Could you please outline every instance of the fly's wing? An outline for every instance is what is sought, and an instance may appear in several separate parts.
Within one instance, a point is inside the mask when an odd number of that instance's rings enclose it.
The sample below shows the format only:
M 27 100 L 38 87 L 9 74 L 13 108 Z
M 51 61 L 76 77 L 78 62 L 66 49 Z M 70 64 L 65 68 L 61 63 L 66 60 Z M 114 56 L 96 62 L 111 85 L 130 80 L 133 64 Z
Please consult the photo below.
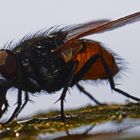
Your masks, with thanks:
M 63 55 L 66 61 L 68 61 L 72 59 L 82 48 L 82 46 L 76 45 L 73 46 L 75 47 L 72 47 L 74 42 L 78 39 L 82 38 L 83 37 L 91 34 L 100 33 L 107 31 L 109 31 L 115 29 L 119 27 L 125 26 L 127 24 L 133 23 L 140 20 L 140 12 L 138 12 L 133 14 L 132 14 L 118 19 L 113 21 L 106 20 L 102 20 L 94 21 L 83 24 L 79 24 L 75 26 L 69 28 L 65 28 L 67 29 L 63 31 L 67 33 L 67 34 L 64 40 L 64 43 L 57 49 L 55 51 L 62 54 L 63 52 Z
M 89 30 L 94 29 L 105 24 L 110 22 L 112 20 L 106 19 L 102 20 L 92 21 L 91 22 L 83 23 L 76 25 L 72 27 L 68 30 L 68 34 L 66 40 L 72 38 L 76 37 L 76 36 L 81 34 L 82 33 L 87 32 Z
M 130 24 L 136 22 L 136 21 L 140 21 L 140 12 L 139 12 L 132 14 L 118 19 L 113 21 L 106 20 L 96 21 L 91 22 L 83 24 L 80 24 L 74 27 L 69 29 L 65 40 L 64 39 L 64 44 L 66 44 L 73 41 L 88 35 L 97 33 L 101 33 L 107 31 L 109 31 L 115 29 L 119 27 L 125 26 L 126 24 Z

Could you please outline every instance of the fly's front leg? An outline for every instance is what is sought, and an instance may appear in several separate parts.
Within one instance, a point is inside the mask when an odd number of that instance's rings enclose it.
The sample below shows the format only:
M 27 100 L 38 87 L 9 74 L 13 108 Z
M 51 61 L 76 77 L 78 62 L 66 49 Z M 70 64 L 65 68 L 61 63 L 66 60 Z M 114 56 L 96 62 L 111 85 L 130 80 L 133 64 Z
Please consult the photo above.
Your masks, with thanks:
M 29 93 L 28 92 L 24 92 L 25 94 L 25 100 L 18 112 L 15 117 L 17 117 L 24 108 L 26 105 L 28 101 L 30 101 L 29 97 Z
M 22 101 L 22 90 L 18 89 L 18 93 L 17 106 L 15 110 L 12 115 L 6 123 L 9 123 L 10 122 L 15 118 L 21 107 Z
M 8 110 L 9 105 L 7 99 L 5 99 L 4 104 L 4 108 L 2 109 L 2 113 L 0 115 L 0 119 L 4 113 Z
M 0 92 L 0 119 L 7 110 L 8 106 L 8 102 L 6 98 L 6 96 L 7 90 L 1 89 L 0 90 L 1 94 Z
M 2 117 L 5 112 L 6 112 L 9 105 L 8 104 L 8 100 L 7 102 L 6 95 L 8 90 L 12 85 L 14 82 L 14 80 L 10 80 L 12 81 L 8 80 L 8 81 L 4 79 L 0 79 L 0 119 Z

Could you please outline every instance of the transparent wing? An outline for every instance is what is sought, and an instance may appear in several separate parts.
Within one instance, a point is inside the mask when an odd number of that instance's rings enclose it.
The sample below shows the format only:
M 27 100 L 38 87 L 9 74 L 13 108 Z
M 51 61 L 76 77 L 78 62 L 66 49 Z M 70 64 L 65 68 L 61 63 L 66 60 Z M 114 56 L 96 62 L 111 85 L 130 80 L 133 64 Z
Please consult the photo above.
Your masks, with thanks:
M 119 27 L 125 26 L 126 24 L 130 24 L 140 20 L 140 12 L 139 12 L 132 14 L 118 19 L 113 21 L 105 20 L 103 20 L 95 21 L 83 24 L 80 24 L 69 29 L 68 32 L 68 33 L 64 42 L 64 43 L 68 43 L 75 40 L 88 35 L 97 33 L 101 33 L 107 31 L 109 31 L 115 29 Z
M 111 21 L 108 19 L 103 19 L 105 20 L 101 20 L 93 21 L 85 23 L 72 26 L 68 31 L 68 34 L 66 40 L 72 38 L 76 37 L 76 36 L 88 31 L 92 29 L 94 29 L 107 23 Z

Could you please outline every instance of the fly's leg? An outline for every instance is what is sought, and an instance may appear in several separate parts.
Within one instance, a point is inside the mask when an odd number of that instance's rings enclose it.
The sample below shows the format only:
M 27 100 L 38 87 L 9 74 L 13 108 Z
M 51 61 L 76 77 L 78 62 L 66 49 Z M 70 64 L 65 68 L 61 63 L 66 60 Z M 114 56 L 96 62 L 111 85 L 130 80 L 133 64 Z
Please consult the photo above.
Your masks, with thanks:
M 72 63 L 72 67 L 68 77 L 67 76 L 67 80 L 66 80 L 64 88 L 60 97 L 57 101 L 61 100 L 60 101 L 60 105 L 61 109 L 60 114 L 61 112 L 61 118 L 64 123 L 65 121 L 64 107 L 64 101 L 66 96 L 66 92 L 67 92 L 69 86 L 71 85 L 75 70 L 78 63 L 77 60 L 76 63 L 75 61 L 73 65 Z
M 71 86 L 73 86 L 79 82 L 88 71 L 92 66 L 99 58 L 99 56 L 100 55 L 96 54 L 90 58 L 84 65 L 76 75 L 75 75 L 71 84 Z
M 9 106 L 7 99 L 5 99 L 4 104 L 4 109 L 2 111 L 2 115 L 1 113 L 0 118 L 2 117 L 2 116 L 7 110 Z
M 89 93 L 79 84 L 76 84 L 76 85 L 79 90 L 80 91 L 84 93 L 86 95 L 93 101 L 98 105 L 106 105 L 102 103 L 101 103 L 96 99 Z
M 28 101 L 30 101 L 29 97 L 28 92 L 25 92 L 25 101 L 22 105 L 18 112 L 15 116 L 16 117 L 17 117 L 26 105 Z
M 6 123 L 8 123 L 12 121 L 16 116 L 16 115 L 20 109 L 22 102 L 22 90 L 18 89 L 18 93 L 17 106 L 15 110 L 12 115 Z
M 9 105 L 8 106 L 8 102 L 6 98 L 7 90 L 11 87 L 14 82 L 14 80 L 11 81 L 7 80 L 9 81 L 2 79 L 0 79 L 0 119 L 2 117 L 5 112 L 6 112 Z
M 68 87 L 65 87 L 60 97 L 60 107 L 61 111 L 60 109 L 61 117 L 62 121 L 65 122 L 65 118 L 64 109 L 64 102 L 67 90 L 68 90 Z
M 117 92 L 123 95 L 136 101 L 140 101 L 140 98 L 138 98 L 127 93 L 118 88 L 115 87 L 115 85 L 113 77 L 110 69 L 105 60 L 102 56 L 101 54 L 100 57 L 100 58 L 103 66 L 108 78 L 111 88 L 112 89 Z
M 102 55 L 101 56 L 102 52 L 100 50 L 99 53 L 92 56 L 81 69 L 75 76 L 71 85 L 72 87 L 74 84 L 78 84 L 76 83 L 81 80 L 85 73 L 86 74 L 88 71 L 97 60 L 100 59 L 106 73 L 110 84 L 111 88 L 112 89 L 117 92 L 123 95 L 136 101 L 140 101 L 140 98 L 138 98 L 127 93 L 115 87 L 115 85 L 113 77 L 110 69 Z
M 1 89 L 0 103 L 0 119 L 2 117 L 5 112 L 6 112 L 9 105 L 8 104 L 8 100 L 7 102 L 6 96 L 7 90 Z M 4 105 L 4 109 L 3 107 Z M 3 109 L 2 110 L 2 108 L 3 108 Z

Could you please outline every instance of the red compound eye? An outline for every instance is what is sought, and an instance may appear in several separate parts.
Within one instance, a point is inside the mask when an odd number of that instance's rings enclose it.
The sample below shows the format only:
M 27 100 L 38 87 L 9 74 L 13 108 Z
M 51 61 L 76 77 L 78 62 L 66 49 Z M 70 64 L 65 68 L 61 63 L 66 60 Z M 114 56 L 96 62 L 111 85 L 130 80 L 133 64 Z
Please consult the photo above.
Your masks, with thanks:
M 0 53 L 0 73 L 3 77 L 7 79 L 11 79 L 15 77 L 16 75 L 17 65 L 16 58 L 13 52 L 8 50 L 1 50 Z

